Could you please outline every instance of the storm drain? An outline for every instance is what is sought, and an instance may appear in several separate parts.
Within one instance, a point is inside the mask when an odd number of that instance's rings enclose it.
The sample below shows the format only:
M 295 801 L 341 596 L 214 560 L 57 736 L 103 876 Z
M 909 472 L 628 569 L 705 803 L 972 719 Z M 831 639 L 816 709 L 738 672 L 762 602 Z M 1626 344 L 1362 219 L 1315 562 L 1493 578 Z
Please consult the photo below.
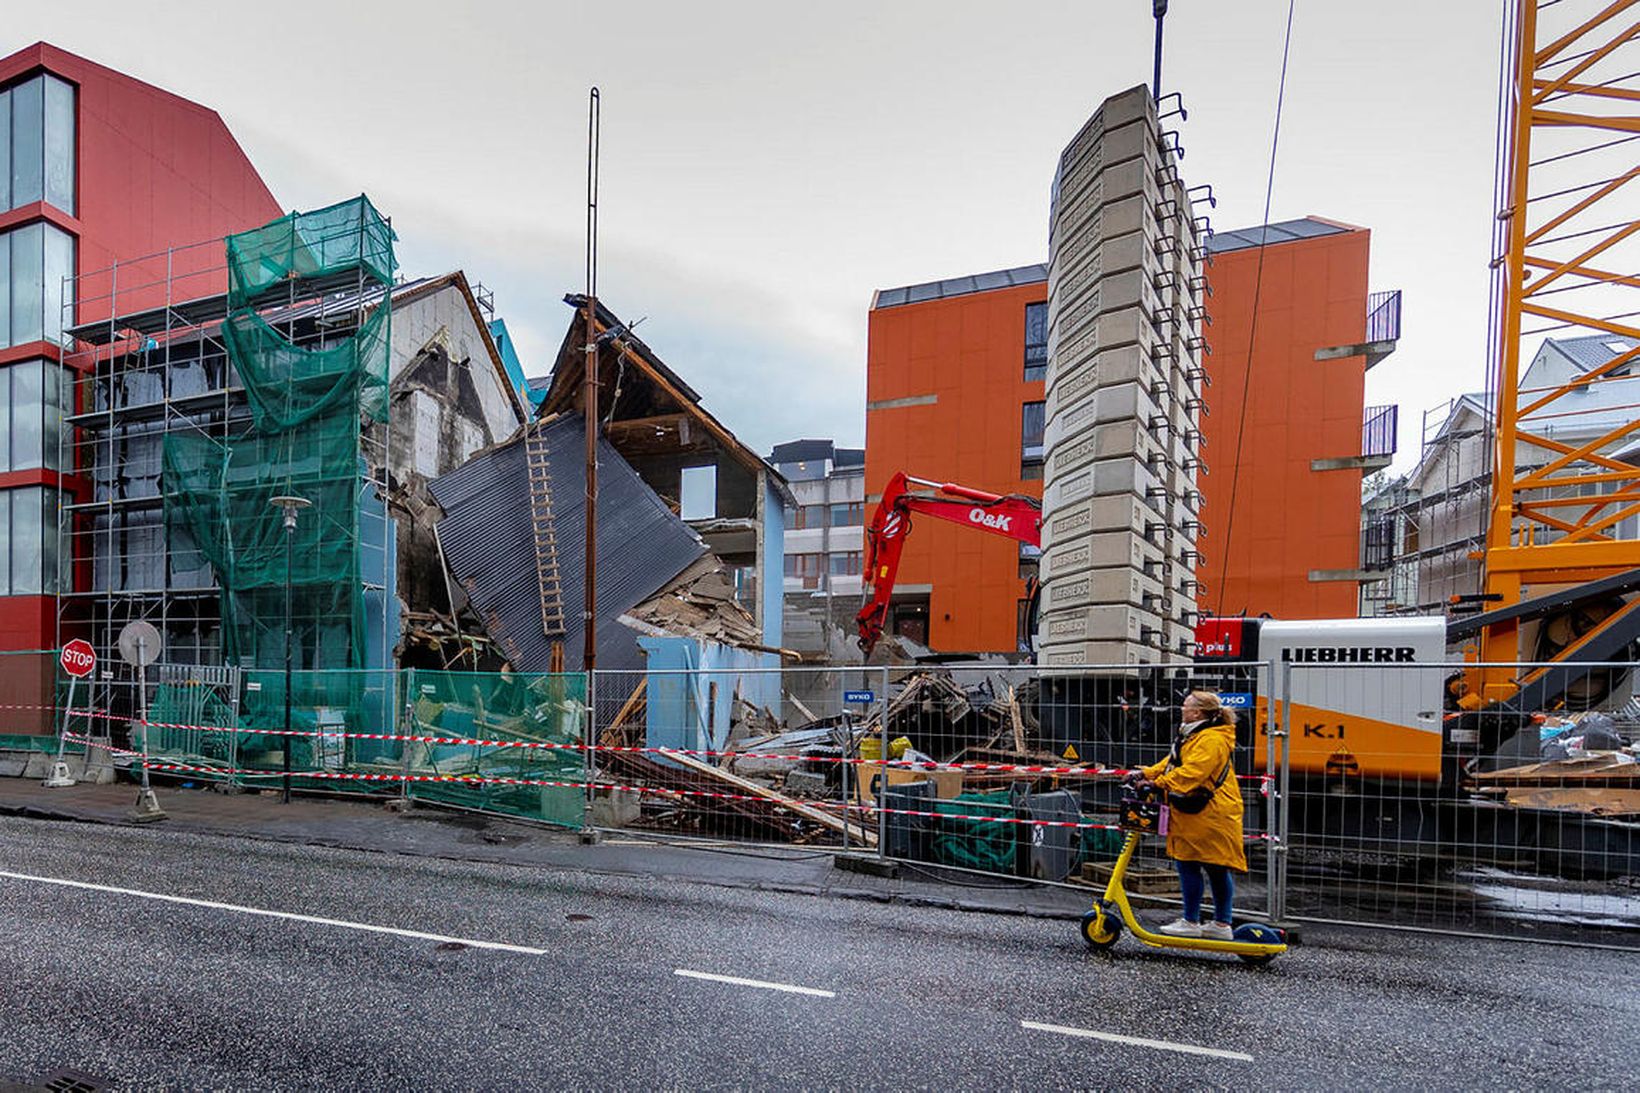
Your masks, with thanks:
M 32 1088 L 51 1093 L 97 1093 L 114 1088 L 114 1083 L 108 1079 L 100 1078 L 70 1069 L 60 1069 L 44 1075 L 36 1079 Z

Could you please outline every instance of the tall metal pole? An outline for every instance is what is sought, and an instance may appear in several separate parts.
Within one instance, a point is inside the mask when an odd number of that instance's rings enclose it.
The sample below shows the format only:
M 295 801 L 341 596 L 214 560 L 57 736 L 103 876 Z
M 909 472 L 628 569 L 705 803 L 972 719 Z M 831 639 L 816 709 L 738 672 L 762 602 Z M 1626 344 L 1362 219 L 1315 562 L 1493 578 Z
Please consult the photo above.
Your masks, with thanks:
M 1161 85 L 1163 42 L 1163 23 L 1168 7 L 1168 0 L 1152 0 L 1153 13 L 1155 20 L 1153 85 L 1153 101 L 1159 102 L 1161 97 Z
M 588 131 L 586 257 L 584 404 L 585 426 L 586 502 L 584 565 L 585 580 L 583 670 L 590 674 L 596 667 L 596 527 L 598 490 L 597 467 L 597 444 L 599 433 L 598 346 L 596 288 L 598 163 L 599 152 L 600 94 L 597 86 L 590 90 Z
M 289 804 L 291 795 L 292 706 L 293 606 L 293 588 L 292 571 L 293 543 L 298 511 L 311 505 L 308 499 L 291 494 L 270 497 L 270 504 L 282 511 L 286 542 L 285 603 L 284 717 L 283 780 L 282 803 Z
M 282 803 L 288 805 L 291 797 L 292 703 L 293 611 L 292 572 L 293 539 L 295 524 L 295 510 L 287 509 L 284 523 L 286 543 L 286 564 L 284 598 L 285 629 L 284 660 L 284 744 L 282 749 L 283 775 Z

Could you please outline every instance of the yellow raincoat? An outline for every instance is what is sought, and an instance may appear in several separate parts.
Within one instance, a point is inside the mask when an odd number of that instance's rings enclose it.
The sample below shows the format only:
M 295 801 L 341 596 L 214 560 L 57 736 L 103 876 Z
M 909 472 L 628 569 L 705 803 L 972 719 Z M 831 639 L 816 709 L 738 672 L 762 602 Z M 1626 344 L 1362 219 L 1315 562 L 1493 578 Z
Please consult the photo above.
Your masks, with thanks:
M 1234 766 L 1205 809 L 1193 815 L 1170 809 L 1166 853 L 1176 860 L 1222 865 L 1239 872 L 1247 872 L 1243 835 L 1243 805 Z M 1185 738 L 1180 750 L 1182 764 L 1170 768 L 1169 757 L 1142 770 L 1143 777 L 1170 793 L 1185 793 L 1200 787 L 1211 787 L 1231 756 L 1236 739 L 1233 725 L 1201 726 Z

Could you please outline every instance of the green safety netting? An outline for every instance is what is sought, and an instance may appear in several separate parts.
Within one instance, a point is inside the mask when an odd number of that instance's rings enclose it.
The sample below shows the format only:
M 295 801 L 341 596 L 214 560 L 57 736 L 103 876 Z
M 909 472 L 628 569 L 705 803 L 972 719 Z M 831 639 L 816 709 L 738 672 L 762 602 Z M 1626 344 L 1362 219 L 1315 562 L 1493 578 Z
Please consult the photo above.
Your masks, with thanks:
M 236 746 L 243 737 L 233 731 L 239 725 L 239 718 L 228 697 L 215 688 L 192 683 L 165 683 L 157 687 L 150 702 L 147 748 L 150 757 L 195 766 L 220 767 L 225 771 L 233 768 L 237 758 Z
M 379 423 L 386 420 L 391 321 L 389 304 L 385 301 L 374 309 L 351 337 L 316 348 L 297 346 L 255 312 L 247 309 L 234 313 L 222 325 L 223 340 L 244 385 L 257 429 L 267 433 L 286 432 L 336 408 L 347 407 Z
M 274 496 L 295 494 L 310 500 L 312 507 L 302 510 L 290 542 L 291 580 L 297 585 L 344 580 L 356 573 L 356 554 L 348 539 L 356 534 L 358 482 L 356 425 L 350 412 L 340 411 L 311 421 L 296 435 L 251 433 L 224 441 L 197 434 L 173 433 L 166 435 L 162 453 L 162 480 L 171 530 L 186 530 L 193 545 L 215 569 L 219 580 L 234 590 L 285 584 L 287 555 L 282 511 L 271 503 Z
M 165 492 L 167 532 L 180 565 L 188 567 L 190 549 L 211 565 L 222 590 L 223 646 L 227 663 L 263 669 L 284 665 L 284 599 L 288 565 L 300 666 L 319 668 L 362 668 L 364 643 L 360 549 L 360 479 L 358 467 L 358 416 L 352 408 L 342 408 L 312 419 L 298 429 L 278 434 L 253 433 L 223 442 L 199 434 L 167 434 L 162 448 L 162 484 Z M 287 533 L 273 497 L 292 494 L 308 499 L 312 506 L 300 512 L 294 533 Z
M 530 818 L 576 828 L 585 824 L 586 768 L 581 736 L 586 700 L 585 676 L 578 674 L 545 674 L 414 671 L 406 679 L 413 734 L 551 745 L 531 748 L 462 744 L 412 743 L 407 768 L 411 773 L 458 777 L 564 783 L 511 785 L 498 782 L 411 782 L 409 792 L 414 798 Z
M 221 590 L 224 657 L 228 663 L 251 670 L 276 670 L 284 666 L 288 622 L 296 666 L 345 673 L 312 693 L 291 696 L 309 717 L 341 717 L 352 727 L 381 717 L 355 672 L 366 667 L 365 603 L 360 552 L 364 470 L 360 457 L 361 419 L 386 422 L 392 300 L 386 292 L 366 315 L 362 297 L 344 305 L 328 319 L 363 316 L 357 328 L 329 334 L 307 313 L 288 318 L 291 336 L 256 312 L 254 305 L 275 303 L 263 290 L 291 279 L 357 273 L 360 281 L 390 286 L 394 269 L 393 232 L 364 196 L 313 212 L 295 213 L 227 240 L 231 313 L 222 325 L 222 340 L 245 390 L 253 419 L 249 432 L 224 440 L 199 433 L 168 432 L 163 441 L 163 478 L 169 546 L 185 567 L 194 553 L 211 565 Z M 264 727 L 273 705 L 283 717 L 283 676 L 247 692 L 245 715 L 249 724 Z M 283 494 L 307 499 L 289 541 L 273 498 Z M 295 297 L 340 287 L 307 283 Z
M 227 241 L 230 308 L 236 310 L 257 300 L 258 296 L 292 278 L 323 277 L 356 269 L 384 285 L 390 285 L 396 268 L 393 231 L 366 196 L 362 196 L 311 212 L 289 214 L 260 228 L 230 236 Z
M 159 772 L 183 780 L 224 780 L 258 790 L 280 787 L 288 748 L 293 787 L 327 792 L 402 793 L 424 801 L 580 828 L 586 823 L 586 769 L 583 732 L 587 688 L 584 674 L 530 674 L 507 672 L 300 670 L 291 673 L 290 736 L 284 734 L 286 712 L 283 670 L 243 672 L 239 712 L 224 689 L 186 684 L 161 684 L 151 702 L 148 748 L 153 759 L 206 770 Z M 391 739 L 366 739 L 357 734 L 380 734 Z

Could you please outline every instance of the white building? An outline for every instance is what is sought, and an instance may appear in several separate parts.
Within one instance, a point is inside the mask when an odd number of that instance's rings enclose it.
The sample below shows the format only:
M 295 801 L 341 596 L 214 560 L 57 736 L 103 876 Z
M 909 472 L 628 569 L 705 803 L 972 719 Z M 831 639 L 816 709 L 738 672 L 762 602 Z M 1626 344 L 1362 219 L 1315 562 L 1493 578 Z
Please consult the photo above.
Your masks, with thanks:
M 784 587 L 787 594 L 807 592 L 822 598 L 828 595 L 847 597 L 855 608 L 861 592 L 865 518 L 864 449 L 837 448 L 831 440 L 799 440 L 775 446 L 769 460 L 788 480 L 798 503 L 786 516 Z

